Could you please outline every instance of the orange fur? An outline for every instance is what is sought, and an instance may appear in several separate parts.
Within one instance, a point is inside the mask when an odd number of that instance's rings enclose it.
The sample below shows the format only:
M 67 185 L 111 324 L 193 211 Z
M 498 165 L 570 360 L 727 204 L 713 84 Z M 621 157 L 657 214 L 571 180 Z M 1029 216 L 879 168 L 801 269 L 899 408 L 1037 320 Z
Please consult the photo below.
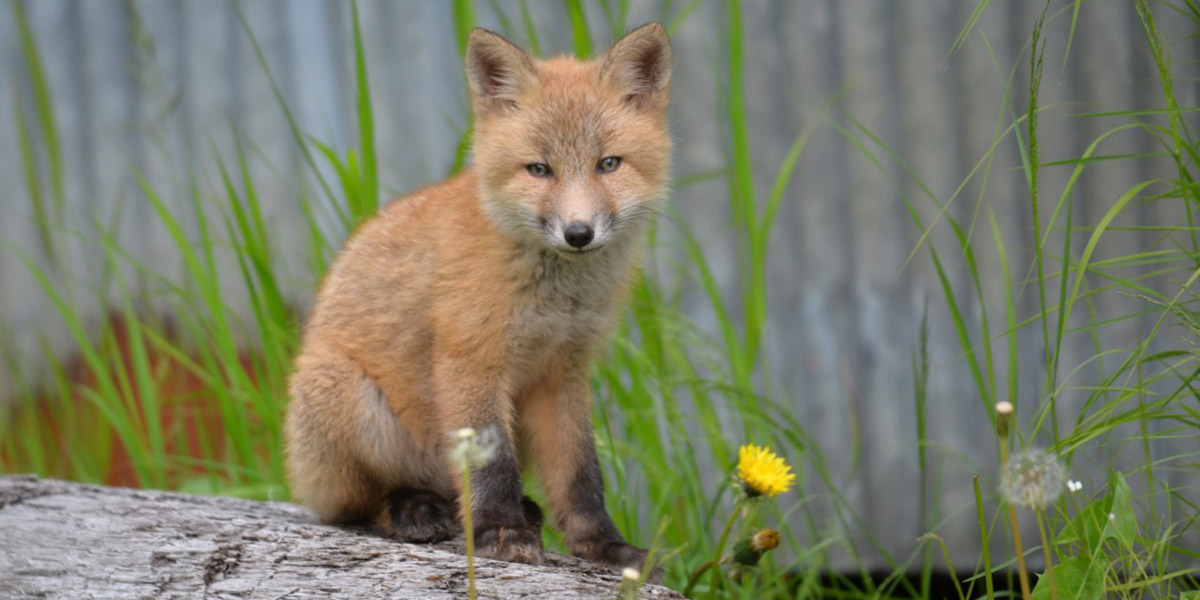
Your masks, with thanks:
M 522 440 L 542 474 L 553 511 L 577 553 L 588 554 L 600 516 L 581 513 L 570 491 L 583 463 L 594 459 L 587 371 L 592 357 L 611 329 L 636 268 L 644 225 L 666 193 L 670 152 L 666 118 L 671 53 L 663 29 L 655 23 L 628 34 L 606 56 L 587 63 L 568 58 L 535 61 L 494 34 L 479 29 L 472 33 L 467 65 L 476 117 L 474 164 L 452 178 L 395 200 L 355 233 L 332 264 L 318 294 L 290 384 L 291 402 L 286 421 L 287 461 L 293 492 L 329 523 L 378 519 L 390 489 L 418 488 L 457 498 L 457 477 L 446 459 L 457 428 L 495 425 L 511 450 Z M 564 240 L 564 228 L 580 222 L 594 230 L 594 240 L 580 250 Z M 548 164 L 553 176 L 536 178 L 526 167 L 532 163 Z M 617 169 L 601 173 L 597 162 L 612 155 L 621 158 Z M 506 495 L 503 508 L 517 508 Z

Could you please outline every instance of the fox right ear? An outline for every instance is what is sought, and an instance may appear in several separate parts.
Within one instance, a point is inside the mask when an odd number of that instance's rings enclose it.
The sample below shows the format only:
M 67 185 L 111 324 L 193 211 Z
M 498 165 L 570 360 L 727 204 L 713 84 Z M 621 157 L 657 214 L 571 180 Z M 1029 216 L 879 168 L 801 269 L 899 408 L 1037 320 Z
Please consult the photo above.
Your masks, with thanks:
M 627 100 L 640 107 L 664 110 L 669 96 L 672 60 L 670 43 L 665 29 L 660 23 L 649 23 L 632 31 L 616 42 L 605 58 L 601 72 L 601 77 L 619 90 Z
M 477 113 L 491 108 L 515 105 L 517 98 L 523 89 L 536 78 L 536 70 L 531 59 L 526 53 L 497 34 L 481 28 L 474 28 L 469 37 L 466 52 L 466 67 L 470 90 Z

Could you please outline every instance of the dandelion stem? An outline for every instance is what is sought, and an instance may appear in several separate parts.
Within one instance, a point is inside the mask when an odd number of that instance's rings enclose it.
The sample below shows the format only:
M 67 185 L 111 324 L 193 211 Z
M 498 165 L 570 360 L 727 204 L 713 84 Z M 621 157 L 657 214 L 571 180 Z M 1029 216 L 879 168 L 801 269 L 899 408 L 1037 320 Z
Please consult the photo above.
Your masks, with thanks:
M 474 566 L 474 558 L 475 548 L 473 532 L 473 522 L 469 465 L 463 463 L 462 470 L 463 528 L 465 537 L 467 560 L 468 594 L 469 600 L 476 600 L 476 592 Z
M 742 506 L 742 502 L 736 502 L 731 515 L 725 526 L 719 541 L 713 560 L 719 563 L 722 559 L 723 551 L 727 542 L 733 526 L 737 519 L 739 513 Z M 712 591 L 714 596 L 719 585 L 720 569 L 715 569 L 712 579 L 713 581 L 713 587 Z
M 709 560 L 700 565 L 690 576 L 684 588 L 682 593 L 684 596 L 688 596 L 694 586 L 702 575 L 710 568 L 717 564 L 717 560 L 713 559 L 709 559 Z
M 1016 507 L 1010 502 L 1005 502 L 1008 506 L 1009 516 L 1013 534 L 1013 539 L 1018 566 L 1018 574 L 1023 600 L 1030 600 L 1031 597 L 1027 570 L 1019 528 L 1019 524 Z M 1007 438 L 1000 437 L 1001 464 L 1007 464 L 1008 459 Z
M 685 596 L 689 596 L 692 589 L 704 572 L 720 563 L 724 548 L 727 542 L 733 526 L 737 519 L 740 510 L 742 506 L 742 501 L 736 503 L 729 519 L 725 525 L 721 536 L 718 543 L 714 557 L 697 568 L 690 577 L 682 593 Z M 720 568 L 714 570 L 713 581 L 713 590 L 714 594 L 719 581 Z
M 1035 511 L 1040 536 L 1042 542 L 1045 565 L 1046 576 L 1049 581 L 1051 596 L 1052 600 L 1058 600 L 1055 580 L 1052 567 L 1051 547 L 1050 547 L 1044 524 L 1043 511 L 1039 509 Z

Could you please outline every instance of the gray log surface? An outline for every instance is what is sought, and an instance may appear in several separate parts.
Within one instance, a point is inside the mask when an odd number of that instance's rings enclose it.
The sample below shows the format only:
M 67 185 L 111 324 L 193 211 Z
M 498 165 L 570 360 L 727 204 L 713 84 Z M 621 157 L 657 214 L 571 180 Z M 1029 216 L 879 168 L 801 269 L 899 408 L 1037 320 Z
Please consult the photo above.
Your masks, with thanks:
M 26 476 L 0 477 L 0 598 L 273 598 L 466 598 L 466 564 L 461 542 L 426 545 L 402 544 L 364 532 L 318 524 L 308 510 L 293 504 L 86 485 Z M 476 564 L 478 598 L 501 599 L 530 598 L 583 599 L 615 598 L 620 575 L 594 564 L 561 555 L 550 555 L 543 567 L 479 559 Z M 642 588 L 643 598 L 683 598 L 664 587 L 649 585 Z

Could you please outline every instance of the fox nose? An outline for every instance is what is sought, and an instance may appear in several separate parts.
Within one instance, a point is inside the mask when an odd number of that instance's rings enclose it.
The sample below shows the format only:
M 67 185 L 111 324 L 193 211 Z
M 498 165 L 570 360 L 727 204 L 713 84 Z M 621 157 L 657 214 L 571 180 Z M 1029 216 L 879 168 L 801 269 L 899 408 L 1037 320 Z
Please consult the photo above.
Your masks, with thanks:
M 572 247 L 581 249 L 588 245 L 593 240 L 594 236 L 593 228 L 588 224 L 581 221 L 576 221 L 571 223 L 564 229 L 563 234 L 564 240 Z

